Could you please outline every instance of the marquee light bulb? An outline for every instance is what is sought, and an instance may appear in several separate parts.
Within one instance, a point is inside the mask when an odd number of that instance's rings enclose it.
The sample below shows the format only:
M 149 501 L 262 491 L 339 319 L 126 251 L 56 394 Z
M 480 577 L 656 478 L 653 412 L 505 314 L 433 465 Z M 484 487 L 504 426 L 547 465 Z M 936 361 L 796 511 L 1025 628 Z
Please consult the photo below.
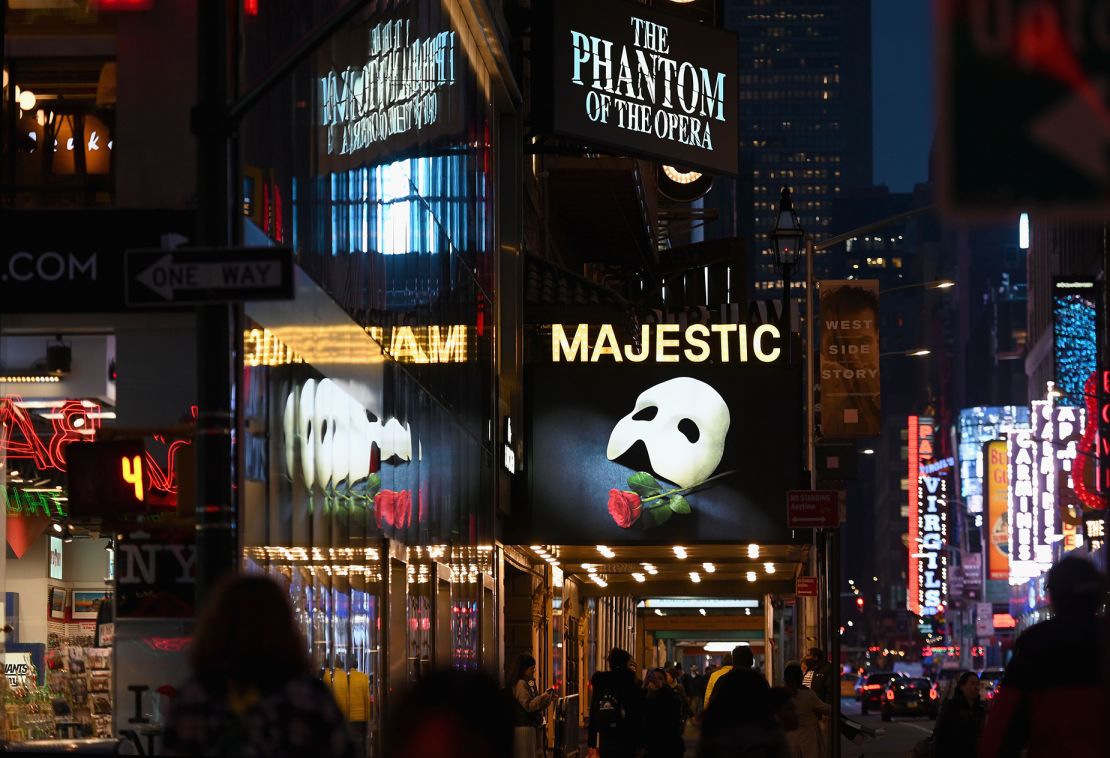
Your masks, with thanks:
M 714 573 L 716 569 L 714 564 L 710 562 L 706 562 L 702 564 L 704 571 L 710 574 Z
M 644 574 L 640 572 L 635 572 L 631 574 L 635 581 L 639 583 L 643 583 L 647 580 Z
M 611 559 L 615 557 L 614 551 L 607 546 L 603 545 L 597 545 L 596 548 L 599 553 L 604 557 L 608 559 Z
M 682 546 L 674 546 L 673 551 L 676 557 L 681 560 L 684 560 L 688 557 L 686 549 Z
M 767 574 L 775 574 L 775 568 L 774 564 L 770 562 L 766 562 L 764 565 L 765 570 Z
M 20 109 L 26 111 L 32 110 L 35 106 L 37 99 L 34 93 L 29 90 L 24 90 L 18 94 L 18 101 Z
M 759 557 L 760 551 L 759 545 L 754 543 L 748 545 L 748 557 L 752 559 L 756 559 Z
M 697 171 L 691 171 L 683 172 L 670 165 L 664 165 L 662 169 L 665 176 L 672 181 L 678 184 L 689 184 L 694 182 L 702 177 L 702 173 Z M 688 2 L 692 0 L 684 0 Z
M 693 583 L 700 583 L 701 579 L 700 575 L 696 572 L 690 572 L 689 576 Z
M 699 611 L 700 615 L 705 616 L 708 614 L 704 608 L 699 608 Z
M 755 582 L 757 578 L 756 572 L 752 571 L 748 571 L 746 577 L 749 582 Z

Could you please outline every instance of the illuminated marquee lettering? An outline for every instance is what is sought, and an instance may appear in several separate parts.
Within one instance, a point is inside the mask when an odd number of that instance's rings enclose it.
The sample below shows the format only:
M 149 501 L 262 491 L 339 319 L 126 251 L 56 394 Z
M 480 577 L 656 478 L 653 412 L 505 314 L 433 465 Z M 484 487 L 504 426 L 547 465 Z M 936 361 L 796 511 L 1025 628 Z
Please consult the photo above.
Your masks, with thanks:
M 399 362 L 423 364 L 464 363 L 469 360 L 470 328 L 466 325 L 457 325 L 404 326 L 389 327 L 371 326 L 366 329 L 367 333 L 382 346 L 384 351 L 393 359 Z
M 918 481 L 918 495 L 919 507 L 917 527 L 918 542 L 914 556 L 916 563 L 919 615 L 930 616 L 942 612 L 947 594 L 947 486 L 945 479 L 933 476 L 919 476 Z
M 677 363 L 684 360 L 693 364 L 707 361 L 748 363 L 752 360 L 761 363 L 774 363 L 782 356 L 781 333 L 777 325 L 763 324 L 749 330 L 748 324 L 691 324 L 684 329 L 678 324 L 641 325 L 636 343 L 622 342 L 611 324 L 600 324 L 591 340 L 591 326 L 586 324 L 567 325 L 556 323 L 550 326 L 551 362 L 584 362 L 598 363 L 610 360 L 615 363 L 627 362 L 638 363 L 651 360 L 657 363 Z
M 1008 508 L 1010 516 L 1010 535 L 1009 539 L 1010 559 L 1010 584 L 1019 584 L 1030 578 L 1037 576 L 1040 572 L 1035 561 L 1034 549 L 1035 535 L 1034 455 L 1038 447 L 1032 431 L 1024 430 L 1011 433 L 1008 439 L 1009 480 L 1011 484 L 1008 497 Z
M 396 20 L 375 25 L 369 31 L 369 59 L 363 66 L 331 71 L 319 79 L 320 125 L 326 128 L 328 154 L 349 155 L 392 137 L 433 124 L 440 118 L 440 105 L 446 89 L 455 82 L 455 32 L 441 32 L 431 37 L 411 39 L 409 20 Z

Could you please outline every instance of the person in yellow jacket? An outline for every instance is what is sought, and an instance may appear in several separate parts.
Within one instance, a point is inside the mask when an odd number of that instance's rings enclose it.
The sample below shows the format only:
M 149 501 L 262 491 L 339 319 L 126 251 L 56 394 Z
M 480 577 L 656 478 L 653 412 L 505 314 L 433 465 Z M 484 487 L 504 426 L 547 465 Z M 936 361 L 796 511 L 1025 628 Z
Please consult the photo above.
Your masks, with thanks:
M 725 653 L 722 657 L 722 666 L 716 670 L 711 674 L 707 683 L 703 703 L 703 710 L 708 707 L 714 687 L 722 676 L 726 674 L 732 670 L 733 658 L 731 653 Z

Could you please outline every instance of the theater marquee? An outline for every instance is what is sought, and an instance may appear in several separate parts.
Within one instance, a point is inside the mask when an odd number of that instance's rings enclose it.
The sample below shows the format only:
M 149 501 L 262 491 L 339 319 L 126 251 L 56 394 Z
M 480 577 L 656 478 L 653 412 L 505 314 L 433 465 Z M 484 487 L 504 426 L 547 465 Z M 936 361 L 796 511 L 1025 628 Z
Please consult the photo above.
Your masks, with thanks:
M 584 0 L 547 0 L 540 6 L 542 23 L 536 24 L 537 110 L 542 122 L 554 133 L 675 164 L 698 167 L 715 174 L 735 174 L 738 169 L 738 121 L 737 39 L 734 34 L 714 27 L 676 18 L 642 5 L 613 0 L 601 4 Z

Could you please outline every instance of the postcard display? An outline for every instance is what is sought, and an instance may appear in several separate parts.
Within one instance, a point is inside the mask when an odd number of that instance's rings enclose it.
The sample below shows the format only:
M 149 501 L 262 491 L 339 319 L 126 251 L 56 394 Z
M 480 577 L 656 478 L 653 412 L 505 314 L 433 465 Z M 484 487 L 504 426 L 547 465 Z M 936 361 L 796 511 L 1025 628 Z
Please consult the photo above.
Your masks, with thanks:
M 112 648 L 95 646 L 95 622 L 63 623 L 52 621 L 49 626 L 45 663 L 46 670 L 45 685 L 40 686 L 34 664 L 28 663 L 19 672 L 9 670 L 5 682 L 8 692 L 5 698 L 5 738 L 10 741 L 26 741 L 59 738 L 112 738 Z

